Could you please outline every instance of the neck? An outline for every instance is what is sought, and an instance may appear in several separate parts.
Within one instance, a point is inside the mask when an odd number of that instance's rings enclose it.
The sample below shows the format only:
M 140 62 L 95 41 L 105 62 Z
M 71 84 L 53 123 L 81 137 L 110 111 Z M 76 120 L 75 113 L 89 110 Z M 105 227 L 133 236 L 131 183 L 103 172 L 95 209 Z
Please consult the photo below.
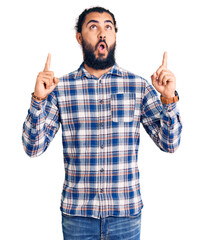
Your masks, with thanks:
M 92 75 L 97 76 L 95 77 L 99 78 L 104 74 L 108 72 L 112 67 L 112 66 L 106 69 L 100 70 L 99 68 L 99 70 L 91 68 L 92 67 L 88 67 L 85 63 L 84 65 L 85 69 Z

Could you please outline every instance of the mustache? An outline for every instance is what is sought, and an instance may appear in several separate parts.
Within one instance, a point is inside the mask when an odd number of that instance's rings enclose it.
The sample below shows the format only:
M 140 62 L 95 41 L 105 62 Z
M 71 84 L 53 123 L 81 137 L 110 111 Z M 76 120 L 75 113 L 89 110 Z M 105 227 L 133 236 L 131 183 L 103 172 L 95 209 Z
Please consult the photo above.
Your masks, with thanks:
M 106 46 L 107 51 L 108 50 L 108 46 L 105 40 L 101 40 L 101 38 L 97 44 L 96 43 L 95 49 L 96 51 L 98 47 L 101 42 L 103 42 Z

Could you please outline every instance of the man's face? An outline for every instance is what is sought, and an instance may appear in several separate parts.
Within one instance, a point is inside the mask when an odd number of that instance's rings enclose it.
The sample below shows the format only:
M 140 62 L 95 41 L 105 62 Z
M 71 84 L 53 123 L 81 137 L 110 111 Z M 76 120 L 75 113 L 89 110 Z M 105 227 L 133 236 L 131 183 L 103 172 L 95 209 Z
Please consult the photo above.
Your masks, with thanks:
M 112 16 L 105 12 L 104 13 L 92 12 L 87 15 L 84 23 L 82 27 L 82 33 L 77 33 L 77 40 L 82 46 L 84 57 L 84 63 L 91 67 L 95 69 L 105 69 L 113 65 L 115 61 L 114 55 L 116 42 L 116 34 Z

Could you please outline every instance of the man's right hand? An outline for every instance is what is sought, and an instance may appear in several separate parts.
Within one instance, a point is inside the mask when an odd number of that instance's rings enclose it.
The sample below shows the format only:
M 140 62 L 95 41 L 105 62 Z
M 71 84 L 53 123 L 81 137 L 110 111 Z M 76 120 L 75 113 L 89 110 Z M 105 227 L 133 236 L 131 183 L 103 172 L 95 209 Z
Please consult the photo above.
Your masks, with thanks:
M 59 81 L 59 78 L 54 77 L 54 72 L 50 71 L 49 72 L 51 61 L 51 54 L 49 53 L 47 57 L 47 62 L 46 60 L 45 66 L 43 72 L 39 72 L 38 76 L 37 76 L 35 88 L 34 94 L 35 96 L 40 98 L 44 98 L 50 93 L 54 90 L 57 85 Z

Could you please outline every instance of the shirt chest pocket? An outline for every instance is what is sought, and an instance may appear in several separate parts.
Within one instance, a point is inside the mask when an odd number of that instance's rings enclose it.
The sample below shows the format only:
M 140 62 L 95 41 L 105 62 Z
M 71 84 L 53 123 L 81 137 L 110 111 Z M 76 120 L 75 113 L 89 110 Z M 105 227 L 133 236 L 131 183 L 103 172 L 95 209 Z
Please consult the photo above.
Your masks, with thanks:
M 111 111 L 112 121 L 115 122 L 129 122 L 133 121 L 134 116 L 135 104 L 135 93 L 118 93 L 116 94 L 112 94 L 111 99 Z

